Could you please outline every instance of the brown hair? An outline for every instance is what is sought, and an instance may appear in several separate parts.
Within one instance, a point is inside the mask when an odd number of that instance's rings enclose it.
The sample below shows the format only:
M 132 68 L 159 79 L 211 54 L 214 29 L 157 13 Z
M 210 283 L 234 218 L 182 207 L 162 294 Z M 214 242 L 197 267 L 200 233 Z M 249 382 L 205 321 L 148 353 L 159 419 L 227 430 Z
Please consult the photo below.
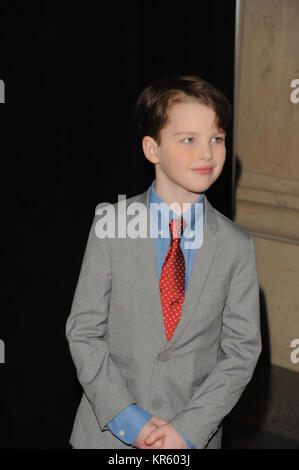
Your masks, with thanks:
M 140 94 L 136 106 L 137 122 L 142 138 L 146 135 L 150 136 L 160 143 L 160 130 L 166 125 L 168 118 L 167 112 L 172 104 L 189 101 L 191 98 L 213 108 L 216 114 L 216 123 L 219 128 L 227 131 L 231 120 L 232 110 L 230 102 L 224 95 L 208 82 L 197 76 L 181 75 L 164 78 L 155 81 L 146 87 Z

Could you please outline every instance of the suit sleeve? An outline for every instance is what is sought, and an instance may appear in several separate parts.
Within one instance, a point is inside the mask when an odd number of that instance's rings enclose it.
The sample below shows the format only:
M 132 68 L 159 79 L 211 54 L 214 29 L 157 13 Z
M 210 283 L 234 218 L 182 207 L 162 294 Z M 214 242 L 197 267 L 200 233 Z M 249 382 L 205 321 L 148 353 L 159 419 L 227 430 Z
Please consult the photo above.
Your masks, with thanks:
M 261 350 L 260 318 L 259 303 L 259 286 L 254 244 L 252 237 L 250 237 L 241 253 L 239 262 L 233 274 L 227 300 L 223 312 L 223 319 L 219 345 L 218 361 L 215 367 L 202 384 L 194 388 L 192 397 L 188 403 L 170 422 L 175 428 L 180 429 L 189 440 L 198 448 L 205 448 L 210 439 L 217 430 L 223 419 L 235 405 L 252 376 Z
M 122 376 L 117 367 L 110 357 L 107 342 L 105 335 L 106 331 L 111 287 L 112 275 L 107 243 L 107 238 L 99 238 L 95 230 L 97 221 L 99 217 L 95 216 L 90 231 L 75 292 L 70 314 L 66 324 L 66 336 L 68 340 L 72 358 L 76 368 L 78 379 L 90 403 L 97 418 L 101 430 L 109 430 L 107 423 L 128 406 L 137 402 L 127 388 Z

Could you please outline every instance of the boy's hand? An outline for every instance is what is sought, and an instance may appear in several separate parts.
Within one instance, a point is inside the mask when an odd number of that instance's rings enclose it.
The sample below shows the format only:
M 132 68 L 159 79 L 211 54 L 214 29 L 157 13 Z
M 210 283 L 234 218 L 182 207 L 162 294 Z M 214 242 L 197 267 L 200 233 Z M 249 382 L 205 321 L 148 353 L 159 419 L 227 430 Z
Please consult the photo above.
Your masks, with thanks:
M 153 416 L 143 427 L 140 432 L 136 440 L 133 444 L 136 447 L 142 449 L 149 449 L 160 448 L 156 446 L 162 445 L 162 441 L 158 440 L 155 439 L 154 444 L 152 445 L 147 445 L 144 441 L 146 437 L 150 435 L 152 431 L 154 431 L 157 427 L 162 425 L 167 424 L 167 421 L 161 419 L 155 416 Z
M 171 424 L 166 422 L 166 424 L 159 425 L 156 429 L 152 430 L 150 434 L 146 437 L 144 441 L 146 446 L 152 446 L 149 448 L 170 449 L 189 449 L 188 445 L 179 433 L 175 429 Z

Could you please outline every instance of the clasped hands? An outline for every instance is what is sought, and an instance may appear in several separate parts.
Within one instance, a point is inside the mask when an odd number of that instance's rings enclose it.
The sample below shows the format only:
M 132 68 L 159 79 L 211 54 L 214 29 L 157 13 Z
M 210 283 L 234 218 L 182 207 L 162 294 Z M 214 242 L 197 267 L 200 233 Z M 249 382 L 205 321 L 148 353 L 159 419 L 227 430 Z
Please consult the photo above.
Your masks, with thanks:
M 134 447 L 142 449 L 187 449 L 189 448 L 186 442 L 170 423 L 155 416 L 153 416 L 143 427 L 140 432 L 136 440 L 133 444 Z

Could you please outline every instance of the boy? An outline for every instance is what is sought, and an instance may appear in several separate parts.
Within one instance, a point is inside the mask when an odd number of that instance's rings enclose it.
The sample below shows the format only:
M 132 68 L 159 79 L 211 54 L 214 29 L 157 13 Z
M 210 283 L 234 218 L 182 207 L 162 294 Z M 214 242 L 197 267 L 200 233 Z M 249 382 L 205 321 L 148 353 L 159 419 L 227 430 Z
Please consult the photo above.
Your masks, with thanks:
M 253 239 L 250 235 L 213 208 L 204 193 L 219 177 L 225 161 L 225 135 L 230 121 L 231 109 L 228 100 L 210 84 L 195 76 L 178 76 L 155 81 L 142 92 L 137 103 L 137 116 L 142 135 L 143 150 L 146 158 L 155 165 L 156 178 L 146 192 L 126 200 L 126 208 L 121 201 L 113 205 L 99 205 L 92 225 L 66 330 L 71 352 L 84 393 L 76 417 L 70 442 L 74 448 L 127 448 L 158 449 L 221 448 L 222 421 L 237 402 L 252 375 L 261 350 L 259 315 L 259 287 Z M 129 236 L 135 208 L 144 206 L 150 229 L 139 237 Z M 118 235 L 105 236 L 101 220 L 104 208 L 107 225 L 116 221 Z M 124 224 L 128 231 L 123 235 Z

